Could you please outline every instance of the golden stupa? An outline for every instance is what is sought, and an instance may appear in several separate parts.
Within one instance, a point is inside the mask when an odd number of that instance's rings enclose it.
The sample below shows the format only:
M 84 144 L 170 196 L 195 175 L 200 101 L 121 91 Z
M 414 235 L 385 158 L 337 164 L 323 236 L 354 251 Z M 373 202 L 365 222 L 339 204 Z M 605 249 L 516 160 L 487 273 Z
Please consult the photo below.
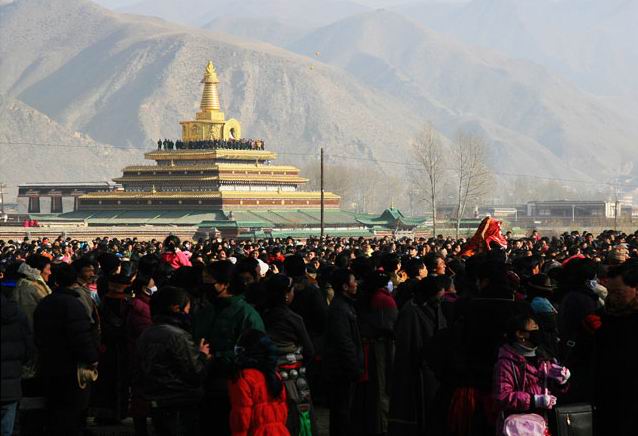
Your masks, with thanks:
M 199 111 L 194 120 L 182 121 L 182 140 L 163 144 L 159 142 L 157 150 L 145 153 L 145 158 L 156 162 L 152 165 L 138 165 L 124 167 L 122 176 L 113 180 L 123 189 L 106 192 L 94 192 L 78 197 L 78 210 L 141 210 L 152 211 L 175 210 L 222 211 L 226 214 L 243 209 L 318 209 L 320 205 L 320 192 L 303 191 L 298 188 L 307 181 L 296 167 L 270 164 L 277 158 L 276 153 L 264 150 L 263 141 L 242 139 L 241 123 L 234 119 L 226 119 L 221 109 L 218 88 L 219 81 L 213 63 L 208 61 L 202 81 L 204 87 Z M 324 193 L 325 208 L 339 209 L 340 197 L 332 193 Z

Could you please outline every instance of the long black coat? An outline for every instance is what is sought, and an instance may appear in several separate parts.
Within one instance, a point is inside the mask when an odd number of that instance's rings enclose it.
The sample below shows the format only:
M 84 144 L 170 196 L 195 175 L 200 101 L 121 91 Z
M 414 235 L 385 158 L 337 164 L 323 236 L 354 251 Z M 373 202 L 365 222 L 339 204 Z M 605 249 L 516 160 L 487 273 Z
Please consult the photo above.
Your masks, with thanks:
M 337 382 L 342 380 L 352 382 L 357 381 L 363 371 L 363 349 L 357 320 L 357 316 L 354 306 L 354 300 L 338 292 L 329 308 L 325 340 L 325 349 L 323 362 L 326 378 L 331 382 Z
M 598 434 L 606 434 L 618 436 L 626 436 L 635 435 L 638 428 L 638 378 L 635 373 L 638 366 L 638 312 L 629 315 L 617 316 L 607 315 L 602 317 L 602 326 L 595 334 L 594 359 L 594 373 L 591 379 L 595 382 L 594 398 L 597 414 L 595 421 L 599 430 Z
M 388 435 L 425 435 L 432 427 L 431 423 L 434 399 L 439 389 L 439 383 L 428 357 L 432 340 L 436 333 L 446 328 L 446 322 L 440 306 L 420 305 L 411 300 L 400 310 L 395 329 L 396 346 L 391 393 Z
M 21 384 L 21 380 L 22 364 L 26 362 L 33 354 L 34 349 L 32 333 L 26 316 L 15 301 L 7 299 L 4 294 L 0 295 L 1 317 L 2 326 L 1 331 L 1 399 L 2 403 L 18 401 L 22 397 Z
M 75 380 L 78 364 L 91 364 L 98 361 L 98 345 L 95 340 L 90 319 L 77 291 L 73 289 L 61 289 L 44 298 L 38 305 L 34 314 L 34 328 L 35 342 L 39 352 L 39 368 L 44 377 L 61 378 L 69 377 Z

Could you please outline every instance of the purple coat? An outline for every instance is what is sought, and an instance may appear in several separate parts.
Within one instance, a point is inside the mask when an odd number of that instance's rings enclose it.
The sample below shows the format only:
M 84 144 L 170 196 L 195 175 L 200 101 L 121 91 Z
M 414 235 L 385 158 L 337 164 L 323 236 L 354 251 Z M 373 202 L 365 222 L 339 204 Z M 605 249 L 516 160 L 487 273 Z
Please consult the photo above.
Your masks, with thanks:
M 152 325 L 152 322 L 150 308 L 150 296 L 140 293 L 142 294 L 136 296 L 130 303 L 130 308 L 126 322 L 129 353 L 130 358 L 134 358 L 136 347 L 136 342 L 139 337 L 146 328 Z
M 499 418 L 497 426 L 497 434 L 500 434 L 505 416 L 514 413 L 531 413 L 534 408 L 534 395 L 542 394 L 544 390 L 545 374 L 541 370 L 542 362 L 535 366 L 519 353 L 510 345 L 505 345 L 500 348 L 494 374 L 494 397 L 499 414 Z

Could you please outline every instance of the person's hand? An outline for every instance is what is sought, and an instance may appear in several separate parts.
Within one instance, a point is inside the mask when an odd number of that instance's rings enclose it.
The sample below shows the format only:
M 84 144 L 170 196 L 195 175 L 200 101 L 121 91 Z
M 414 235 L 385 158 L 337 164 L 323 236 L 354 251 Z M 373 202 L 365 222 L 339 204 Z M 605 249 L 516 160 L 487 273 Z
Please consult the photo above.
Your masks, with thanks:
M 534 403 L 536 408 L 543 409 L 552 409 L 555 404 L 556 406 L 557 398 L 554 396 L 547 393 L 539 395 L 534 395 Z
M 552 363 L 549 367 L 547 371 L 547 377 L 556 381 L 562 385 L 566 383 L 571 376 L 570 372 L 567 368 L 554 363 Z
M 199 352 L 203 354 L 207 359 L 211 359 L 210 347 L 209 343 L 202 338 L 200 341 L 199 346 Z

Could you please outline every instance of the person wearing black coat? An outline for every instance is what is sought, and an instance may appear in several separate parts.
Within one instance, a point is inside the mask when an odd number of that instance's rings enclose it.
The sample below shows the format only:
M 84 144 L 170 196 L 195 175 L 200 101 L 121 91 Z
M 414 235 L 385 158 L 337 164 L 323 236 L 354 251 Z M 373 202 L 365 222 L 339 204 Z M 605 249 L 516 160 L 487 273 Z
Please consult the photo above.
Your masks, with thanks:
M 346 270 L 336 270 L 331 279 L 335 295 L 328 313 L 328 319 L 325 337 L 324 370 L 328 383 L 328 398 L 330 413 L 330 436 L 353 435 L 351 419 L 352 407 L 355 385 L 363 373 L 364 362 L 362 343 L 360 335 L 354 303 L 357 290 L 357 283 L 353 274 Z
M 595 335 L 593 359 L 593 373 L 590 378 L 594 383 L 593 398 L 596 409 L 594 423 L 597 428 L 596 434 L 605 435 L 626 436 L 635 435 L 638 428 L 638 378 L 635 373 L 638 366 L 638 258 L 621 266 L 610 270 L 607 283 L 609 292 L 600 326 Z
M 98 360 L 98 348 L 88 314 L 77 289 L 70 288 L 76 281 L 76 273 L 70 265 L 60 264 L 53 272 L 52 281 L 56 284 L 55 291 L 40 302 L 34 313 L 34 329 L 35 341 L 39 354 L 39 371 L 43 378 L 45 395 L 49 414 L 47 434 L 56 435 L 77 435 L 82 433 L 85 425 L 85 415 L 89 403 L 90 389 L 88 384 L 78 381 L 80 368 L 94 369 Z
M 571 373 L 570 389 L 563 398 L 564 402 L 582 402 L 586 400 L 591 389 L 591 380 L 589 379 L 590 357 L 593 350 L 594 338 L 593 331 L 588 324 L 589 316 L 594 314 L 600 307 L 599 298 L 590 283 L 596 279 L 597 268 L 594 261 L 590 259 L 572 259 L 564 268 L 564 275 L 559 282 L 559 291 L 567 291 L 561 301 L 558 310 L 558 329 L 562 346 L 562 364 L 569 368 Z
M 151 414 L 156 431 L 159 436 L 171 436 L 175 435 L 194 436 L 199 432 L 199 403 L 204 394 L 203 385 L 206 375 L 206 367 L 210 358 L 209 347 L 202 338 L 199 348 L 193 343 L 190 322 L 188 316 L 190 309 L 190 301 L 187 292 L 182 289 L 168 286 L 161 289 L 151 298 L 151 312 L 153 319 L 153 325 L 147 328 L 138 339 L 136 354 L 136 367 L 133 373 L 135 380 L 141 387 L 142 397 L 151 404 Z
M 390 401 L 388 435 L 418 435 L 431 434 L 435 426 L 434 401 L 439 389 L 439 381 L 431 359 L 433 339 L 437 333 L 448 327 L 441 308 L 441 302 L 444 291 L 435 285 L 435 277 L 427 277 L 420 281 L 415 290 L 415 297 L 407 302 L 400 311 L 395 327 L 396 347 Z
M 15 301 L 7 299 L 4 294 L 0 294 L 1 321 L 2 325 L 1 332 L 1 402 L 2 406 L 1 435 L 12 434 L 18 403 L 22 397 L 21 380 L 22 365 L 32 356 L 34 350 L 32 333 L 26 316 Z

